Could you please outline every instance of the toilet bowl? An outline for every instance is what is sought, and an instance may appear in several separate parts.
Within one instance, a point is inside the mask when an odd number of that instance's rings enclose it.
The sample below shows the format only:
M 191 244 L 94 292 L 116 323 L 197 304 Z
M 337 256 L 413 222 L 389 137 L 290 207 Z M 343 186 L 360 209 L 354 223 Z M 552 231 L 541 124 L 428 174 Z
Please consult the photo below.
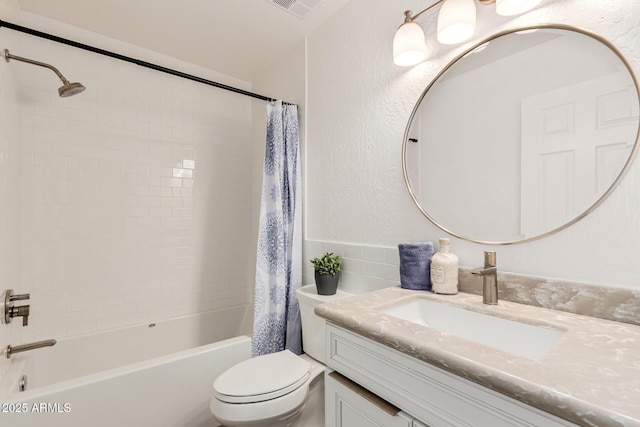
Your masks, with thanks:
M 214 395 L 211 400 L 210 409 L 215 419 L 224 426 L 229 427 L 251 426 L 272 427 L 287 427 L 295 425 L 302 413 L 308 401 L 310 384 L 324 371 L 324 351 L 325 321 L 314 314 L 314 307 L 319 304 L 351 296 L 341 290 L 336 295 L 326 296 L 317 294 L 315 284 L 299 288 L 296 292 L 300 308 L 301 315 L 304 355 L 298 356 L 287 350 L 246 360 L 232 367 L 219 376 L 214 383 Z

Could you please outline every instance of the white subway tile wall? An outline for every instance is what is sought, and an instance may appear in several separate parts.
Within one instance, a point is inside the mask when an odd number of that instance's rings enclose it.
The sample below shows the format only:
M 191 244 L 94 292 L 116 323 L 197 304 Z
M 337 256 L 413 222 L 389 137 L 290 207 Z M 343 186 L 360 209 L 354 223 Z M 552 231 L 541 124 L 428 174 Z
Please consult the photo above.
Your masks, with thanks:
M 19 226 L 20 222 L 19 190 L 14 181 L 19 174 L 20 158 L 18 148 L 17 127 L 15 126 L 20 114 L 10 106 L 14 105 L 17 94 L 14 82 L 13 73 L 6 67 L 0 67 L 0 130 L 1 134 L 0 139 L 0 294 L 5 288 L 19 288 L 20 270 L 19 266 L 20 246 Z M 20 333 L 23 328 L 20 321 L 19 325 L 0 325 L 0 343 L 2 347 L 21 339 Z M 0 379 L 10 361 L 4 357 L 0 357 Z
M 303 246 L 303 284 L 314 284 L 314 271 L 310 260 L 327 252 L 339 255 L 342 259 L 342 263 L 338 289 L 357 294 L 399 285 L 399 256 L 397 247 L 368 246 L 343 243 L 309 240 L 305 240 Z
M 21 341 L 66 337 L 251 302 L 254 264 L 252 196 L 251 102 L 249 98 L 84 51 L 3 29 L 3 46 L 14 54 L 54 64 L 71 81 L 81 81 L 88 90 L 71 98 L 58 98 L 57 91 L 60 82 L 50 70 L 15 61 L 0 64 L 0 187 L 0 270 L 3 284 L 31 294 L 29 327 L 23 329 Z M 36 24 L 38 28 L 184 71 L 216 80 L 210 71 L 80 30 L 25 14 L 23 25 Z M 10 337 L 0 335 L 2 343 Z

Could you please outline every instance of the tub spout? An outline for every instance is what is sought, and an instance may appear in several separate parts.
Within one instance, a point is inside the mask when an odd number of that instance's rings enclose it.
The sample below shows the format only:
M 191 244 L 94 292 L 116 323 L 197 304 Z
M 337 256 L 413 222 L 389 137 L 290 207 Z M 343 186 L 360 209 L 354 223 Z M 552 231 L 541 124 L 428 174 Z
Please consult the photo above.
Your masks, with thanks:
M 53 346 L 55 345 L 57 341 L 53 339 L 48 339 L 50 340 L 45 340 L 27 344 L 15 346 L 8 345 L 6 349 L 6 357 L 10 358 L 12 354 L 17 353 L 33 350 L 39 348 Z

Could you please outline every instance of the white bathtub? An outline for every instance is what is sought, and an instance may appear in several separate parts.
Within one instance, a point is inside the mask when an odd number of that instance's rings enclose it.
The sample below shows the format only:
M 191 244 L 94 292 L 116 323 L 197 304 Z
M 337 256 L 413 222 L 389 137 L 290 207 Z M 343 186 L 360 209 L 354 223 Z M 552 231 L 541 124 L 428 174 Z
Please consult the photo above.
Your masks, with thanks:
M 55 347 L 43 348 L 13 356 L 9 369 L 0 383 L 0 425 L 39 427 L 133 426 L 188 427 L 216 426 L 209 412 L 213 380 L 222 372 L 237 363 L 250 357 L 250 338 L 245 335 L 250 329 L 248 307 L 240 306 L 157 323 L 75 338 L 59 340 Z M 18 392 L 20 377 L 27 375 L 28 386 L 26 392 Z

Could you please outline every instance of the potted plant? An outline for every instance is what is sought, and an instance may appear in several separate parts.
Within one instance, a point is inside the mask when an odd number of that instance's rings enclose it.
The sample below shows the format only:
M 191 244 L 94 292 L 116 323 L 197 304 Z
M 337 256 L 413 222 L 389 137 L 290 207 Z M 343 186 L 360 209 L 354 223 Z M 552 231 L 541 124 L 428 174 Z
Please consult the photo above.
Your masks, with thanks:
M 317 291 L 319 295 L 333 295 L 336 293 L 338 282 L 338 276 L 341 266 L 341 260 L 339 256 L 332 253 L 325 253 L 321 258 L 315 258 L 310 260 L 314 267 Z

